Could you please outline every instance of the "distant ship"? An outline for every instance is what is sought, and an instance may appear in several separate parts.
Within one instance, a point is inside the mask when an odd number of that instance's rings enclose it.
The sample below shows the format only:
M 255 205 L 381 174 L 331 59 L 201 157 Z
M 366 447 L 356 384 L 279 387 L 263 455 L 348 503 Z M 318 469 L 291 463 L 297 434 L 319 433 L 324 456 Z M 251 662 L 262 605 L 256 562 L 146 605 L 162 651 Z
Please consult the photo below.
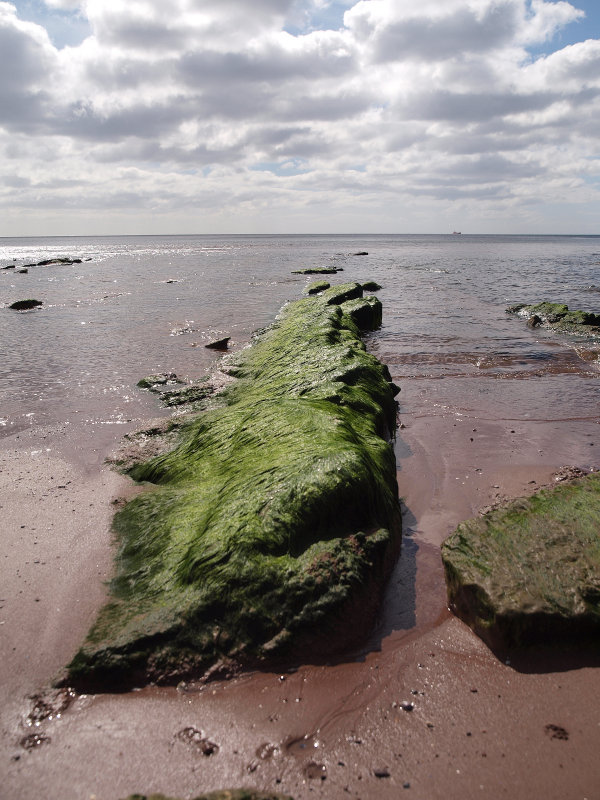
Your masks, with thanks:
M 460 231 L 452 231 L 453 235 L 462 235 L 462 232 Z

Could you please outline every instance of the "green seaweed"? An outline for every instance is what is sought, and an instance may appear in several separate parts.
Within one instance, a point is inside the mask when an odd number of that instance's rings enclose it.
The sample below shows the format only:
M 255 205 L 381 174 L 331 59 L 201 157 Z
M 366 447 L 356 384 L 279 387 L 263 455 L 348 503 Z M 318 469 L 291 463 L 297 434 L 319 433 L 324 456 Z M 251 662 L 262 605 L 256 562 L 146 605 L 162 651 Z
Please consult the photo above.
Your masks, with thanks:
M 238 378 L 221 395 L 222 405 L 184 423 L 178 447 L 130 470 L 130 476 L 152 488 L 133 499 L 114 518 L 119 543 L 116 575 L 111 584 L 112 595 L 69 667 L 69 680 L 76 685 L 133 685 L 147 681 L 169 682 L 200 673 L 220 661 L 248 664 L 298 656 L 309 641 L 313 654 L 341 649 L 365 632 L 400 546 L 400 520 L 394 454 L 388 440 L 395 429 L 396 403 L 388 369 L 365 350 L 355 318 L 361 301 L 360 326 L 374 329 L 380 320 L 381 306 L 375 298 L 360 299 L 360 284 L 347 284 L 285 306 L 274 324 L 256 336 L 252 346 L 224 360 L 230 374 Z M 371 309 L 372 319 L 367 326 L 364 309 Z
M 455 612 L 492 646 L 518 646 L 546 639 L 558 641 L 566 638 L 596 636 L 600 630 L 600 474 L 591 475 L 563 484 L 461 524 L 441 547 L 450 604 Z

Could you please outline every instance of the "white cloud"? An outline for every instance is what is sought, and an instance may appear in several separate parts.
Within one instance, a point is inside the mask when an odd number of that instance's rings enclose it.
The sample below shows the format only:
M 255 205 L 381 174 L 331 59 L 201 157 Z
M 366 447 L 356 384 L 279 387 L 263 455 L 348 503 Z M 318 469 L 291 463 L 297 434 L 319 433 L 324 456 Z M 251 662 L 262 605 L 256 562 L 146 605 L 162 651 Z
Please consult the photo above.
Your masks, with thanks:
M 561 27 L 582 16 L 572 3 L 534 0 L 362 0 L 255 0 L 251 6 L 244 0 L 86 0 L 81 4 L 92 34 L 79 45 L 56 50 L 42 26 L 20 20 L 12 3 L 0 2 L 0 48 L 11 70 L 0 73 L 0 203 L 9 227 L 13 208 L 31 209 L 32 219 L 45 207 L 55 215 L 62 208 L 114 220 L 109 209 L 131 207 L 126 217 L 142 226 L 159 213 L 185 224 L 193 207 L 212 208 L 211 225 L 218 217 L 217 202 L 222 203 L 232 226 L 241 228 L 267 208 L 280 219 L 287 207 L 290 221 L 308 220 L 313 207 L 315 225 L 324 224 L 320 204 L 332 211 L 332 227 L 345 207 L 349 226 L 362 208 L 373 230 L 386 218 L 401 220 L 407 207 L 430 208 L 433 217 L 458 202 L 487 221 L 492 210 L 553 202 L 558 188 L 573 199 L 579 189 L 588 202 L 599 201 L 592 181 L 598 174 L 598 125 L 600 113 L 600 41 L 591 39 L 534 59 L 526 47 L 549 40 Z M 301 17 L 311 23 L 335 7 L 336 13 L 348 6 L 341 29 L 290 33 L 289 21 Z M 73 10 L 80 4 L 67 0 L 47 0 L 52 9 Z

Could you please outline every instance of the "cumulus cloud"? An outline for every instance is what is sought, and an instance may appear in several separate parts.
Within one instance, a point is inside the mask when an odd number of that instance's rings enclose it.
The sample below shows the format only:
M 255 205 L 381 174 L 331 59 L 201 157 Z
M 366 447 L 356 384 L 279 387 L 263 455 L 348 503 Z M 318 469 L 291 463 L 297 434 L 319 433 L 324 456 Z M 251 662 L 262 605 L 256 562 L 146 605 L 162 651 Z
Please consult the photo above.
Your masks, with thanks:
M 13 3 L 0 1 L 0 47 L 9 70 L 0 71 L 0 151 L 3 155 L 0 206 L 10 208 L 76 208 L 82 213 L 131 205 L 131 214 L 181 213 L 192 204 L 203 209 L 221 201 L 230 219 L 289 204 L 290 219 L 321 201 L 330 209 L 348 209 L 348 220 L 354 220 L 358 203 L 378 226 L 382 203 L 393 219 L 415 203 L 432 202 L 432 213 L 444 214 L 457 203 L 488 218 L 500 209 L 550 201 L 559 189 L 568 197 L 595 198 L 598 163 L 597 129 L 600 110 L 600 40 L 589 39 L 539 55 L 529 48 L 548 42 L 566 25 L 583 17 L 575 3 L 523 0 L 358 0 L 237 0 L 45 0 L 49 9 L 84 14 L 91 33 L 78 45 L 56 49 L 42 25 L 21 20 Z

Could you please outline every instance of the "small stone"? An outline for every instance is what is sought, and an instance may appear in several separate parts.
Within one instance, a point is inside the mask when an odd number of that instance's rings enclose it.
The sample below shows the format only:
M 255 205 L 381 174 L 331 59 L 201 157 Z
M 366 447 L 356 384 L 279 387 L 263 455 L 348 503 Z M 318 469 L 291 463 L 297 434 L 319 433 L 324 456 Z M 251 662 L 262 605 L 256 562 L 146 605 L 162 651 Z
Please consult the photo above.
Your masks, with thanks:
M 402 701 L 401 706 L 403 710 L 408 712 L 412 712 L 414 708 L 414 703 L 407 701 Z
M 390 773 L 388 769 L 384 767 L 376 769 L 373 770 L 375 777 L 380 778 L 387 778 L 391 777 Z

